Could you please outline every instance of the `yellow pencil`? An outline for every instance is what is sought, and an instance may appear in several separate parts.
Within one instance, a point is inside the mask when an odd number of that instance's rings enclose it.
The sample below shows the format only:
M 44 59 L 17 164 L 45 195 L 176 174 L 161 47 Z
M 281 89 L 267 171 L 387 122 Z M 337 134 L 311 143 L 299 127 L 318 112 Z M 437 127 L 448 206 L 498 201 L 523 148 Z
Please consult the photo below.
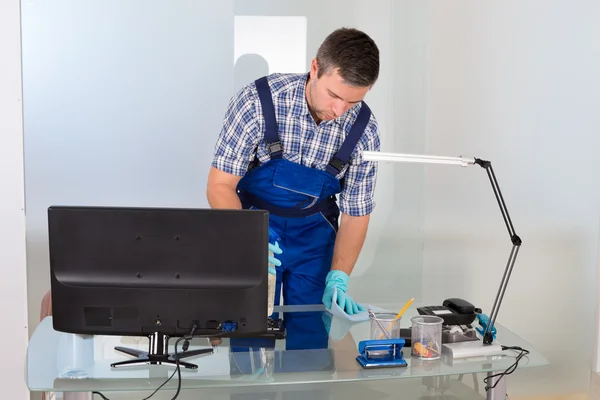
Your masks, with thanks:
M 414 298 L 411 298 L 407 303 L 399 312 L 396 316 L 395 319 L 397 319 L 401 318 L 404 313 L 414 301 Z M 388 333 L 392 325 L 391 323 L 387 328 L 386 330 Z M 382 333 L 380 337 L 379 338 L 380 340 L 384 338 L 385 333 Z

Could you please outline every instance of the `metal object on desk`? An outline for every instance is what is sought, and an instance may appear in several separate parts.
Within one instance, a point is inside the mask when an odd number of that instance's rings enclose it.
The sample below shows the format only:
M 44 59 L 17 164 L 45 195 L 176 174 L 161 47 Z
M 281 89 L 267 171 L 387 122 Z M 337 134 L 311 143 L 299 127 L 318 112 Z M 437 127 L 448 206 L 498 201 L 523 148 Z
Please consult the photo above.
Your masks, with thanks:
M 405 343 L 404 339 L 400 338 L 394 338 L 396 339 L 373 340 L 368 340 L 360 341 L 358 347 L 359 354 L 356 358 L 357 362 L 364 368 L 407 367 L 407 362 L 403 359 L 402 349 Z
M 442 328 L 442 343 L 454 343 L 468 341 L 475 341 L 479 340 L 477 336 L 476 330 L 470 325 L 444 325 Z

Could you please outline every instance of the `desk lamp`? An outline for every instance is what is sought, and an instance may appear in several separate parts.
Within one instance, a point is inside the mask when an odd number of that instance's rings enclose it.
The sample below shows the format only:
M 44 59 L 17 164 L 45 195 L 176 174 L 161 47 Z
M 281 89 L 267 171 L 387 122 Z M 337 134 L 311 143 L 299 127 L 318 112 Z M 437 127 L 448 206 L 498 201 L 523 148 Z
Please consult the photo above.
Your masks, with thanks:
M 522 243 L 520 237 L 516 234 L 499 187 L 490 161 L 487 161 L 476 158 L 462 157 L 452 157 L 421 155 L 390 153 L 369 151 L 363 151 L 363 160 L 368 161 L 399 162 L 426 163 L 456 165 L 464 167 L 477 164 L 486 170 L 488 176 L 498 203 L 512 243 L 512 247 L 500 285 L 487 323 L 483 335 L 483 341 L 484 345 L 490 345 L 493 341 L 493 329 L 505 292 L 520 247 Z

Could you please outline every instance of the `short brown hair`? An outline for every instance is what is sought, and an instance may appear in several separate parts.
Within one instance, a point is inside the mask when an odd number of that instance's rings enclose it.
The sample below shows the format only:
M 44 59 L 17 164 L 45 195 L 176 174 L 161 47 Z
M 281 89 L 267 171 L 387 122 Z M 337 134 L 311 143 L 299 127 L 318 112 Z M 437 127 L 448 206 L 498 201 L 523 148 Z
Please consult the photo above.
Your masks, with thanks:
M 317 61 L 319 66 L 318 77 L 338 67 L 341 78 L 352 86 L 363 87 L 372 86 L 377 80 L 379 73 L 379 51 L 377 46 L 373 40 L 365 33 L 353 28 L 340 28 L 329 34 L 319 48 L 317 54 Z

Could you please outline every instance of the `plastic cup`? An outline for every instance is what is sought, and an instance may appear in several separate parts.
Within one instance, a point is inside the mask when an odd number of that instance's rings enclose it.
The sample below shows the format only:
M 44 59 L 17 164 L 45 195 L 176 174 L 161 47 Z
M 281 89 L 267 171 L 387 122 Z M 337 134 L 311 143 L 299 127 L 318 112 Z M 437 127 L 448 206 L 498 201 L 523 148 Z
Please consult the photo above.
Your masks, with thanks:
M 435 360 L 440 359 L 441 355 L 442 333 L 442 325 L 443 321 L 442 317 L 424 315 L 411 318 L 412 325 L 411 338 L 411 357 L 426 360 Z
M 94 336 L 70 334 L 61 333 L 57 347 L 57 363 L 58 377 L 62 379 L 82 379 L 88 377 L 88 368 L 94 364 Z
M 386 313 L 374 313 L 374 316 L 370 315 L 371 328 L 370 329 L 370 339 L 373 340 L 400 338 L 400 326 L 401 318 L 396 318 L 396 314 Z

